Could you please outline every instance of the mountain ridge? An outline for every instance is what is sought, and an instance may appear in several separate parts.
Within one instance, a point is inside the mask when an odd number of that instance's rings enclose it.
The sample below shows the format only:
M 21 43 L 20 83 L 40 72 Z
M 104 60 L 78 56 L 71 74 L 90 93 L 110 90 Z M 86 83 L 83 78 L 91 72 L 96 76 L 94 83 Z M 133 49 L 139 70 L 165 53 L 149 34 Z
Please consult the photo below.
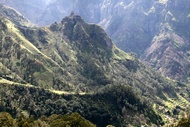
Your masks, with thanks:
M 171 1 L 173 0 L 152 0 L 148 1 L 144 0 L 121 0 L 117 1 L 115 0 L 93 1 L 76 0 L 68 1 L 64 1 L 54 0 L 47 3 L 42 0 L 43 6 L 41 9 L 36 9 L 31 12 L 21 10 L 20 8 L 26 8 L 18 1 L 3 1 L 0 3 L 6 4 L 12 6 L 18 10 L 35 23 L 42 25 L 48 25 L 56 21 L 61 21 L 63 17 L 69 15 L 72 10 L 77 14 L 81 15 L 87 22 L 95 23 L 101 25 L 106 31 L 116 45 L 123 50 L 127 52 L 135 52 L 139 58 L 152 67 L 163 74 L 173 79 L 189 84 L 189 74 L 190 72 L 188 68 L 190 63 L 189 60 L 189 51 L 188 47 L 189 43 L 189 10 L 190 10 L 188 6 L 190 2 L 189 0 L 182 0 L 184 1 L 177 0 Z M 157 36 L 164 39 L 166 37 L 161 35 L 166 34 L 168 35 L 167 38 L 161 46 L 163 46 L 163 49 L 167 49 L 171 46 L 169 53 L 166 51 L 162 50 L 163 53 L 158 53 L 159 46 L 157 50 L 155 46 L 160 41 L 156 41 Z M 26 1 L 22 4 L 35 8 L 39 1 L 35 1 L 29 5 Z M 29 15 L 34 13 L 37 10 L 39 10 L 38 16 L 31 18 Z M 169 33 L 174 33 L 172 34 L 176 36 L 170 36 Z M 183 49 L 175 46 L 181 46 L 182 45 Z M 168 61 L 162 59 L 167 57 Z M 173 59 L 173 55 L 175 55 L 176 59 Z M 185 41 L 186 44 L 181 44 Z M 172 67 L 169 66 L 171 62 Z M 176 44 L 175 41 L 179 41 Z M 182 56 L 183 60 L 180 60 Z M 150 50 L 152 50 L 150 55 Z
M 160 106 L 171 112 L 179 105 L 183 110 L 188 104 L 185 98 L 188 98 L 188 93 L 184 92 L 187 86 L 165 78 L 133 57 L 129 54 L 122 51 L 115 46 L 101 27 L 91 24 L 85 23 L 81 17 L 76 15 L 70 15 L 65 18 L 59 23 L 55 23 L 47 27 L 20 26 L 2 16 L 0 24 L 1 32 L 0 50 L 1 55 L 0 59 L 2 71 L 0 74 L 1 80 L 0 91 L 1 95 L 1 111 L 7 111 L 15 115 L 25 110 L 30 114 L 38 117 L 45 114 L 50 115 L 56 113 L 78 112 L 95 123 L 100 126 L 106 126 L 106 124 L 113 124 L 118 126 L 125 125 L 125 120 L 129 120 L 129 124 L 137 125 L 142 124 L 155 124 L 159 125 L 163 124 L 162 117 L 167 120 L 165 116 L 175 119 L 175 115 L 167 115 L 167 110 L 158 110 Z M 138 122 L 134 119 L 139 119 L 140 114 L 144 120 Z M 173 103 L 174 100 L 179 103 Z M 105 117 L 104 121 L 100 120 Z M 155 109 L 152 108 L 154 104 Z M 30 101 L 26 98 L 30 98 Z M 155 112 L 159 111 L 159 114 Z M 162 118 L 159 115 L 161 114 Z
M 190 12 L 188 6 L 190 2 L 189 0 L 182 1 L 178 0 L 173 1 L 169 0 L 161 1 L 163 0 L 155 1 L 154 0 L 148 1 L 142 0 L 132 1 L 134 0 L 116 1 L 112 0 L 106 1 L 98 1 L 93 3 L 94 6 L 92 6 L 92 1 L 85 2 L 85 6 L 83 9 L 81 6 L 84 2 L 82 1 L 78 2 L 77 0 L 69 4 L 71 6 L 64 7 L 64 3 L 70 3 L 64 1 L 58 4 L 57 4 L 55 0 L 52 6 L 51 5 L 47 6 L 44 16 L 47 18 L 41 18 L 41 20 L 45 20 L 56 10 L 57 10 L 55 14 L 60 14 L 64 15 L 72 10 L 84 17 L 86 21 L 91 22 L 98 23 L 106 30 L 108 34 L 116 45 L 123 50 L 127 52 L 135 52 L 139 58 L 147 63 L 163 74 L 173 79 L 181 81 L 185 83 L 189 83 L 189 71 L 188 67 L 190 62 L 188 55 L 189 49 L 187 48 L 189 44 L 188 28 L 189 20 L 188 16 Z M 171 40 L 177 41 L 178 44 L 186 42 L 186 44 L 182 46 L 183 48 L 176 48 L 176 43 L 172 43 L 169 45 L 162 43 L 163 49 L 169 48 L 169 46 L 174 47 L 170 49 L 171 55 L 166 52 L 168 51 L 163 51 L 162 56 L 157 56 L 157 51 L 152 51 L 154 58 L 146 51 L 152 49 L 151 46 L 155 46 L 154 44 L 158 42 L 154 40 L 158 36 L 163 37 L 160 35 L 172 33 L 177 36 L 170 36 L 168 42 L 166 39 L 165 42 L 169 44 Z M 61 10 L 62 7 L 67 8 L 65 12 L 63 14 Z M 168 61 L 158 58 L 164 58 L 165 56 L 169 57 Z M 177 60 L 173 59 L 173 54 L 175 54 Z M 168 67 L 171 65 L 168 63 L 172 63 L 172 66 L 178 66 L 176 67 Z M 182 39 L 177 39 L 180 37 Z M 183 57 L 183 60 L 180 58 Z

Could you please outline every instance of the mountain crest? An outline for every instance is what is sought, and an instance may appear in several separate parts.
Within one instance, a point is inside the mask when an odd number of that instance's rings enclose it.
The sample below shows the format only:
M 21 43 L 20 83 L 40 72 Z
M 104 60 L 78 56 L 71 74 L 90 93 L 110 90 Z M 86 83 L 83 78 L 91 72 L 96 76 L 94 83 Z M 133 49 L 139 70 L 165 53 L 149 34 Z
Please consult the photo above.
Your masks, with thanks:
M 64 24 L 66 22 L 71 22 L 75 24 L 78 22 L 84 23 L 84 21 L 81 16 L 73 14 L 75 13 L 73 12 L 71 12 L 70 16 L 66 16 L 66 17 L 62 19 L 61 23 Z
M 14 9 L 10 7 L 0 4 L 0 16 L 5 17 L 10 20 L 12 21 L 17 25 L 22 25 L 20 24 L 25 25 L 27 26 L 32 24 L 23 16 L 17 11 Z
M 105 31 L 99 26 L 94 24 L 89 24 L 85 22 L 82 17 L 78 15 L 74 15 L 73 11 L 71 14 L 71 15 L 64 18 L 62 20 L 60 24 L 56 23 L 52 24 L 50 27 L 51 30 L 55 32 L 55 31 L 59 32 L 58 31 L 63 33 L 63 36 L 70 40 L 71 42 L 73 41 L 77 42 L 86 46 L 91 45 L 92 48 L 94 44 L 96 46 L 97 46 L 101 48 L 108 48 L 110 51 L 112 48 L 113 44 L 111 40 L 107 35 Z M 87 43 L 91 43 L 92 44 L 87 44 Z

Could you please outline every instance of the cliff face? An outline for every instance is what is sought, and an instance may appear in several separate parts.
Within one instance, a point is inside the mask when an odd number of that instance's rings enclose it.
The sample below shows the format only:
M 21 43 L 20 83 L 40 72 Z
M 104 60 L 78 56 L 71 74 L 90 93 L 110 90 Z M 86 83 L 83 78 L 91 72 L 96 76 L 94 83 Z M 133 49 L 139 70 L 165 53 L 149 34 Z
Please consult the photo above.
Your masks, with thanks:
M 155 35 L 151 42 L 150 46 L 145 50 L 145 54 L 142 56 L 142 60 L 143 59 L 150 64 L 155 68 L 170 77 L 179 80 L 187 82 L 189 82 L 189 75 L 190 71 L 189 68 L 190 64 L 189 53 L 189 46 L 190 42 L 189 33 L 189 22 L 190 24 L 189 15 L 190 11 L 189 4 L 190 1 L 186 0 L 181 1 L 175 0 L 177 1 L 168 1 L 165 6 L 164 21 L 165 22 L 160 22 L 160 29 L 157 34 L 158 35 Z

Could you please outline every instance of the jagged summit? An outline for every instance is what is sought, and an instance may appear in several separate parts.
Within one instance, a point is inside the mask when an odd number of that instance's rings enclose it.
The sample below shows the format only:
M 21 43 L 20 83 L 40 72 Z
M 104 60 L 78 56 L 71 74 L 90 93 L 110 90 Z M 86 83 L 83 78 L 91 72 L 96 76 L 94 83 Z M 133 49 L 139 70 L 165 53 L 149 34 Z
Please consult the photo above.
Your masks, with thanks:
M 101 46 L 101 48 L 108 48 L 110 51 L 112 48 L 113 44 L 111 40 L 103 29 L 99 26 L 95 24 L 90 24 L 86 23 L 82 17 L 78 15 L 74 15 L 74 13 L 70 14 L 72 15 L 66 17 L 62 19 L 61 23 L 55 23 L 50 26 L 51 30 L 55 32 L 57 30 L 63 32 L 64 36 L 69 37 L 67 38 L 73 41 L 76 41 L 82 44 L 84 44 L 88 42 L 86 41 L 90 42 L 92 47 L 94 46 L 92 45 Z M 85 46 L 87 46 L 86 44 Z M 88 48 L 90 48 L 89 46 Z
M 84 19 L 80 16 L 79 15 L 75 15 L 73 11 L 70 15 L 71 16 L 67 16 L 62 19 L 61 23 L 64 24 L 64 22 L 68 22 L 73 21 L 76 25 L 76 22 L 79 22 L 84 23 Z
M 170 52 L 174 52 L 177 59 L 173 59 L 173 53 L 167 53 L 168 51 L 161 50 L 165 53 L 158 53 L 152 50 L 153 55 L 147 54 L 148 51 L 150 51 L 150 46 L 155 48 L 151 48 L 160 51 L 159 47 L 155 47 L 159 41 L 155 42 L 158 36 L 165 38 L 163 35 L 165 31 L 167 35 L 172 32 L 187 42 L 189 42 L 190 16 L 189 14 L 190 6 L 189 7 L 190 1 L 188 0 L 95 0 L 97 1 L 89 0 L 72 0 L 68 1 L 64 0 L 54 0 L 53 2 L 49 2 L 43 10 L 39 11 L 37 16 L 32 12 L 28 13 L 27 17 L 33 19 L 34 22 L 40 25 L 46 25 L 56 21 L 61 21 L 63 16 L 69 15 L 70 12 L 73 11 L 77 14 L 81 15 L 87 22 L 91 22 L 100 24 L 106 31 L 111 38 L 118 47 L 127 52 L 135 52 L 137 56 L 153 67 L 157 70 L 171 78 L 182 81 L 186 83 L 190 82 L 189 77 L 190 73 L 190 69 L 187 69 L 190 63 L 189 57 L 189 49 L 186 48 L 190 46 L 184 45 L 184 48 L 178 48 L 178 43 L 176 47 L 175 39 L 170 38 L 175 42 L 170 44 L 173 48 L 165 47 L 164 42 L 161 48 L 166 49 L 171 48 Z M 17 5 L 17 3 L 22 3 L 27 3 L 27 1 L 23 2 L 12 0 L 8 0 L 12 2 L 10 3 L 6 0 L 0 0 L 6 3 Z M 165 58 L 170 59 L 165 61 L 159 58 Z M 23 4 L 19 6 L 15 7 L 15 8 L 19 9 Z M 171 65 L 171 61 L 174 67 L 170 67 Z M 38 10 L 36 9 L 26 9 L 29 10 Z M 25 14 L 25 11 L 20 11 L 24 14 Z M 170 43 L 170 40 L 165 42 Z M 45 4 L 47 2 L 40 2 Z M 177 67 L 177 72 L 175 66 L 179 66 Z M 31 15 L 35 17 L 31 18 Z M 183 58 L 181 61 L 181 55 Z M 182 70 L 185 70 L 182 74 Z M 37 6 L 33 6 L 33 8 Z

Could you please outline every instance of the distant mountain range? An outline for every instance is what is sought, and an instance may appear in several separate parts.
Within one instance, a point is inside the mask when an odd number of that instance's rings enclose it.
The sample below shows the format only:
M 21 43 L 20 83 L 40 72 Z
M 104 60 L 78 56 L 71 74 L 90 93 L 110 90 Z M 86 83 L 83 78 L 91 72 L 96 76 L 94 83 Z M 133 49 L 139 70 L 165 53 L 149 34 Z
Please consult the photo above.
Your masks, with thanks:
M 0 69 L 0 111 L 6 111 L 15 116 L 22 112 L 28 115 L 33 115 L 36 119 L 42 115 L 63 114 L 77 112 L 95 124 L 99 127 L 104 127 L 109 124 L 117 126 L 138 125 L 163 125 L 169 123 L 171 120 L 176 121 L 179 115 L 184 112 L 189 105 L 189 93 L 190 89 L 183 83 L 164 77 L 159 73 L 144 64 L 132 54 L 125 52 L 116 47 L 116 46 L 100 26 L 86 23 L 81 16 L 71 13 L 71 15 L 64 18 L 59 22 L 55 22 L 49 26 L 43 27 L 38 27 L 32 24 L 16 11 L 9 7 L 1 5 L 0 8 Z M 170 34 L 180 40 L 181 38 L 174 33 Z M 158 35 L 157 41 L 160 40 Z M 152 52 L 151 51 L 146 54 L 147 55 Z
M 30 2 L 15 0 L 3 0 L 0 2 L 10 6 L 16 9 L 32 22 L 39 25 L 50 25 L 52 22 L 61 21 L 62 17 L 69 15 L 73 10 L 75 14 L 81 15 L 87 22 L 92 23 L 96 23 L 102 26 L 106 31 L 116 45 L 123 50 L 127 52 L 133 52 L 137 54 L 137 57 L 144 61 L 146 63 L 170 78 L 178 80 L 189 84 L 190 69 L 189 48 L 189 41 L 190 7 L 190 0 L 144 0 L 87 0 L 72 0 L 68 1 L 64 0 L 53 0 L 47 1 L 39 0 Z

